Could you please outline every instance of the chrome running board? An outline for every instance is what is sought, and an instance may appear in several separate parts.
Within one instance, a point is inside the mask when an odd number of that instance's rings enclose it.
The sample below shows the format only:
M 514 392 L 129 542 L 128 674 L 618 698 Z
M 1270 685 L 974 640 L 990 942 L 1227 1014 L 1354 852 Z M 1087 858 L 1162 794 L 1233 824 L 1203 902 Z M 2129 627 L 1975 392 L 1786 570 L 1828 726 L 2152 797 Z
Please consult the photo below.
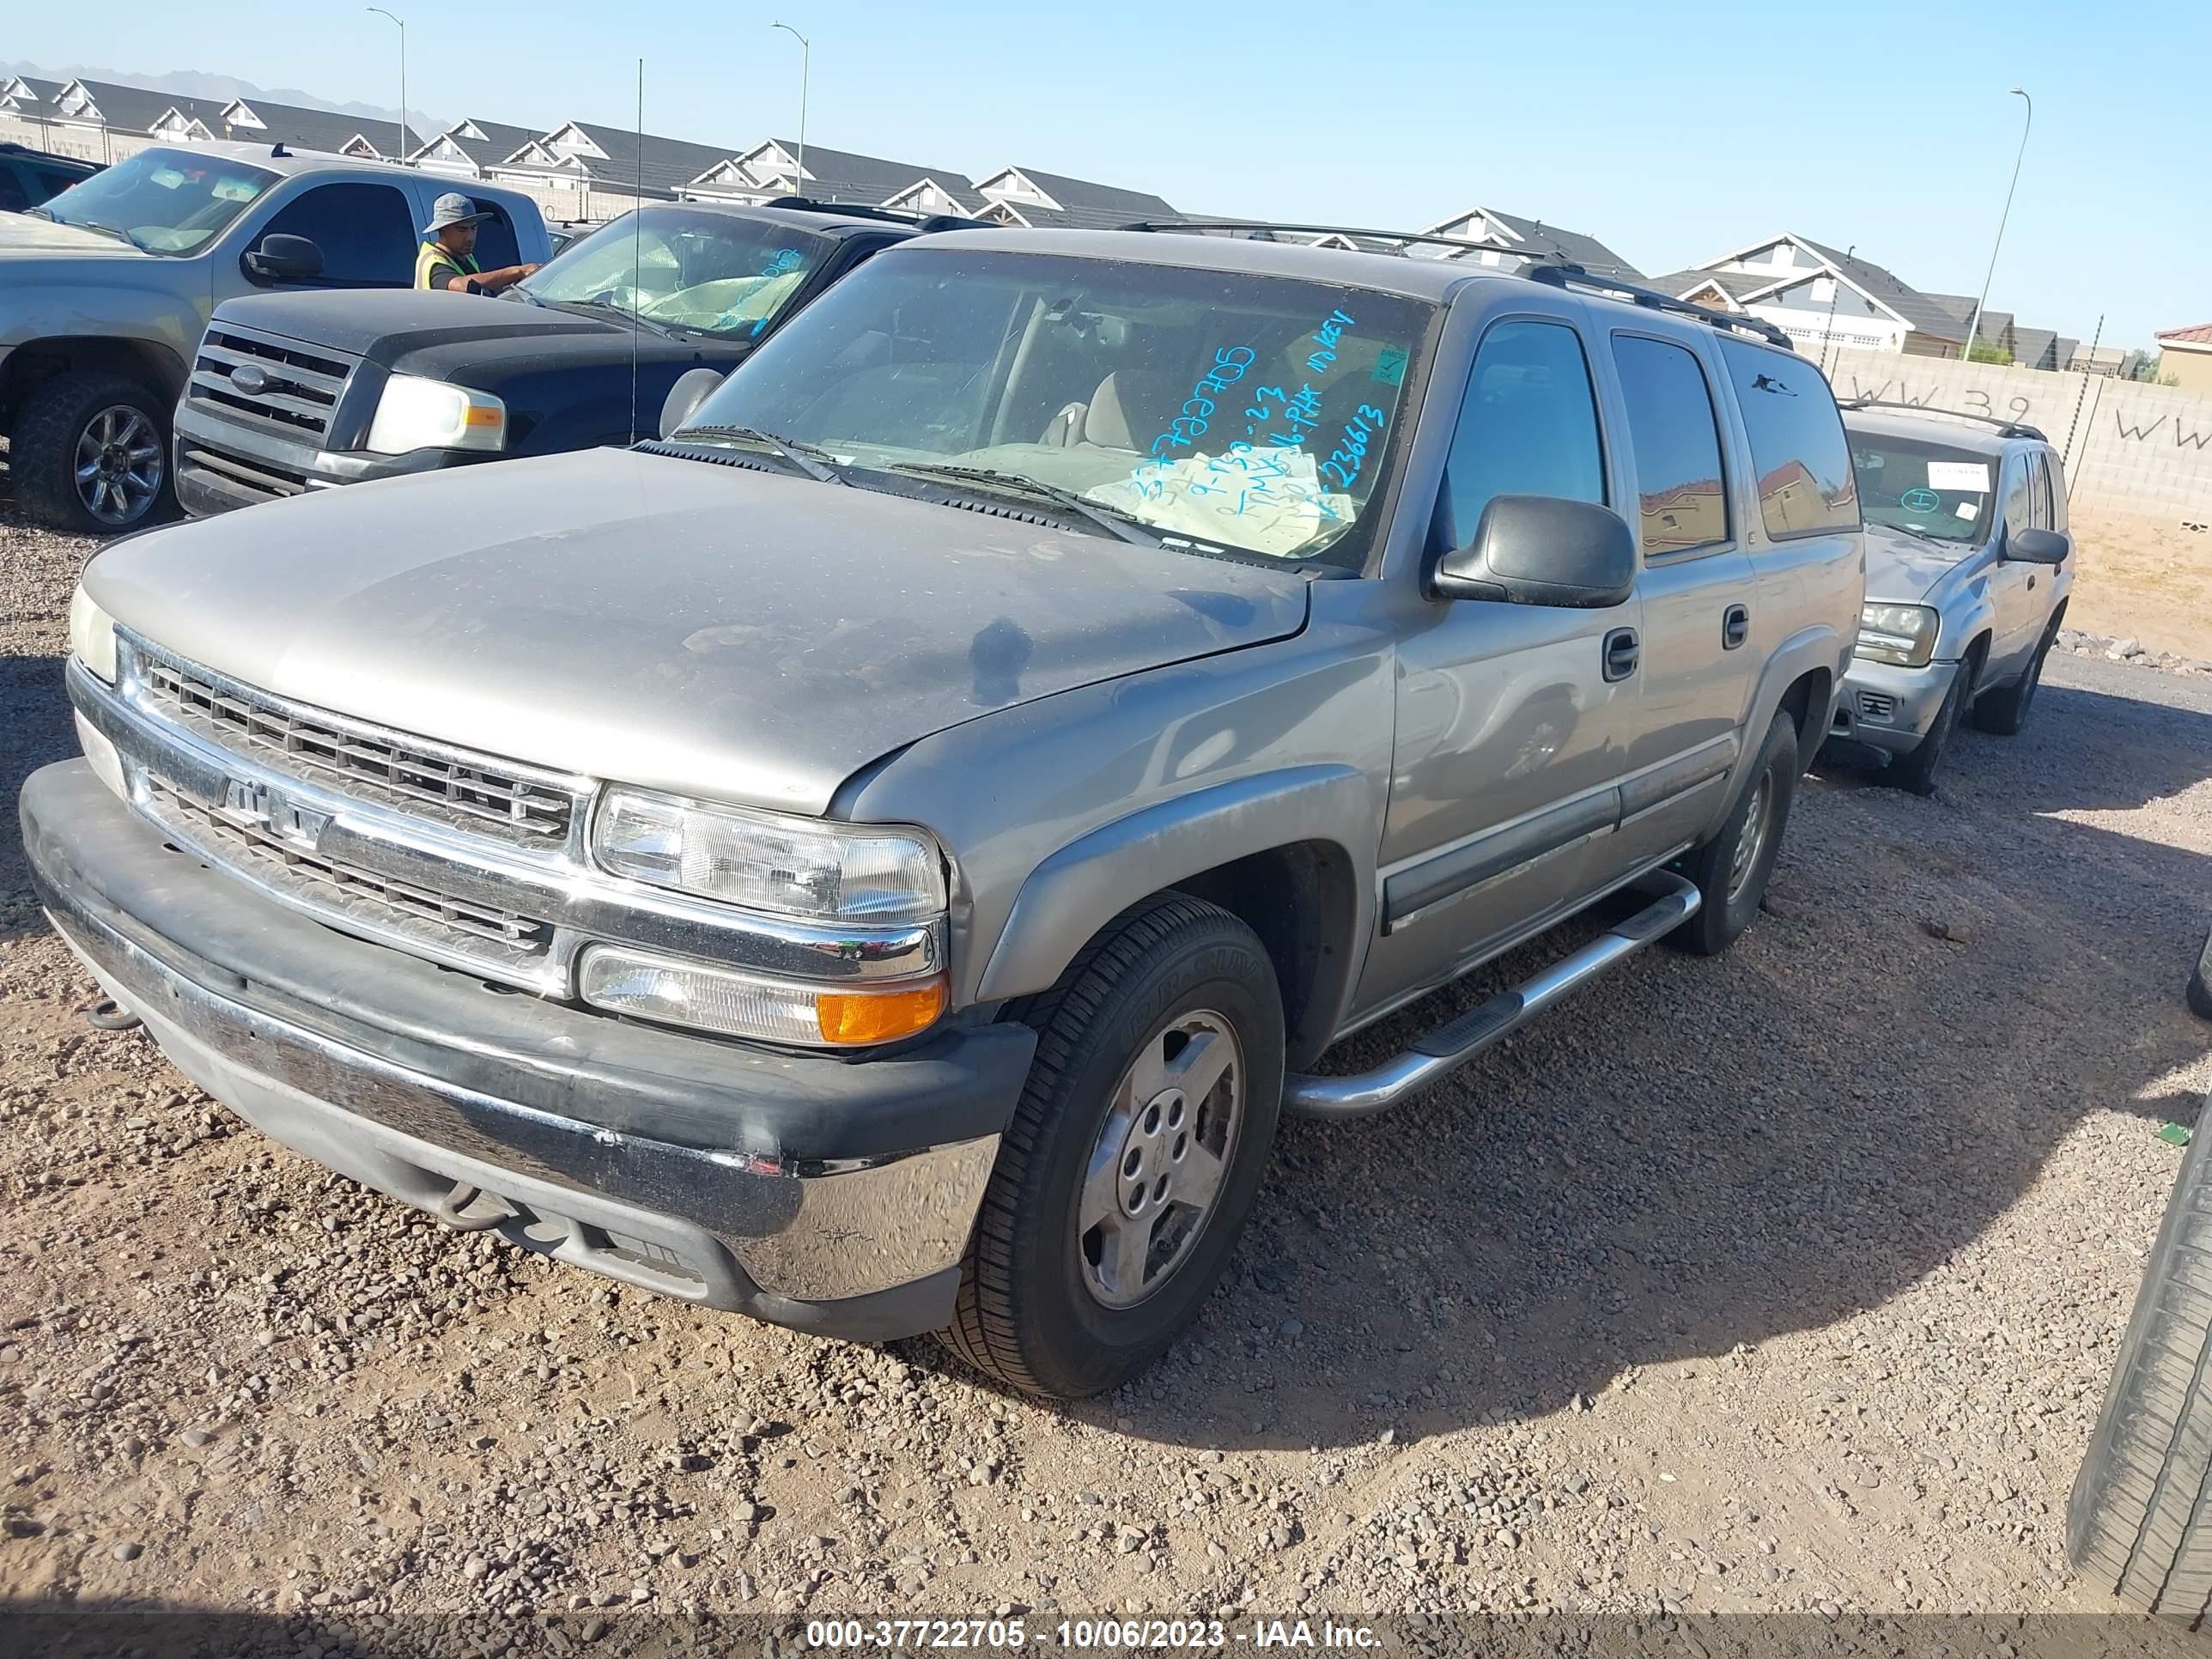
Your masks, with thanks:
M 1425 1036 L 1409 1050 L 1373 1070 L 1348 1078 L 1294 1074 L 1285 1081 L 1284 1110 L 1297 1115 L 1332 1119 L 1357 1118 L 1383 1111 L 1453 1073 L 1572 994 L 1696 915 L 1701 904 L 1698 888 L 1681 876 L 1662 871 L 1645 878 L 1632 890 L 1650 896 L 1650 902 L 1583 946 L 1513 989 L 1501 992 Z

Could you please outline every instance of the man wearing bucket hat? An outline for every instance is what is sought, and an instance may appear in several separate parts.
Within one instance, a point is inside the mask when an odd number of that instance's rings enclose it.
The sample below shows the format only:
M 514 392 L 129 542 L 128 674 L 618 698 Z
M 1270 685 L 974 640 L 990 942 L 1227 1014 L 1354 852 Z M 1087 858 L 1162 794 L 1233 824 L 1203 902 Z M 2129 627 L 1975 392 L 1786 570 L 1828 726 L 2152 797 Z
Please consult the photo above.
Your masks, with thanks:
M 495 216 L 477 210 L 468 197 L 452 191 L 437 198 L 429 222 L 423 228 L 413 285 L 418 290 L 436 289 L 496 295 L 539 269 L 536 264 L 523 264 L 487 271 L 479 269 L 473 256 L 478 224 Z

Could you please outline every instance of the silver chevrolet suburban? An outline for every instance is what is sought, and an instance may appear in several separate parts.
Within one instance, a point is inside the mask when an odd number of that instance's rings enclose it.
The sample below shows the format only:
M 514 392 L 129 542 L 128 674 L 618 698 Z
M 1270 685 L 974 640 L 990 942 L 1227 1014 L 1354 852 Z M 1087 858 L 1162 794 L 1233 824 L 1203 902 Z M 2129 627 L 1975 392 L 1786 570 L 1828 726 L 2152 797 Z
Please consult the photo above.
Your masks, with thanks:
M 1129 1378 L 1195 1316 L 1261 1189 L 1280 1111 L 1351 1118 L 1403 1101 L 1658 937 L 1716 953 L 1754 919 L 1807 754 L 1828 727 L 1863 603 L 1862 526 L 1843 427 L 1823 376 L 1747 323 L 1549 264 L 1517 276 L 1471 263 L 1173 234 L 973 230 L 890 248 L 801 314 L 656 442 L 365 485 L 130 538 L 91 562 L 74 605 L 69 681 L 86 757 L 34 774 L 20 808 L 42 903 L 107 994 L 192 1079 L 289 1146 L 445 1219 L 678 1297 L 857 1340 L 931 1332 L 1017 1388 L 1077 1396 Z M 1323 1065 L 1338 1040 L 1588 909 L 1561 959 L 1362 1073 Z

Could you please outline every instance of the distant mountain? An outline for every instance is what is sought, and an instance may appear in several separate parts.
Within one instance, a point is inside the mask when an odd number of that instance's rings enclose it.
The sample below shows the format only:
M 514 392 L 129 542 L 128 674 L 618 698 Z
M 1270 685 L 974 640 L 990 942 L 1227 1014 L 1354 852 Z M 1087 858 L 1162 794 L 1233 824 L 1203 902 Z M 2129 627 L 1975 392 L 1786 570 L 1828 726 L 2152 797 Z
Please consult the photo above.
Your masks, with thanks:
M 58 82 L 83 78 L 222 101 L 240 97 L 254 98 L 349 115 L 369 122 L 392 123 L 398 119 L 396 107 L 357 102 L 340 103 L 294 88 L 263 88 L 232 76 L 189 70 L 153 75 L 80 64 L 50 69 L 25 61 L 0 61 L 0 77 L 15 75 Z M 410 112 L 411 124 L 417 132 L 433 135 L 453 123 L 419 108 Z

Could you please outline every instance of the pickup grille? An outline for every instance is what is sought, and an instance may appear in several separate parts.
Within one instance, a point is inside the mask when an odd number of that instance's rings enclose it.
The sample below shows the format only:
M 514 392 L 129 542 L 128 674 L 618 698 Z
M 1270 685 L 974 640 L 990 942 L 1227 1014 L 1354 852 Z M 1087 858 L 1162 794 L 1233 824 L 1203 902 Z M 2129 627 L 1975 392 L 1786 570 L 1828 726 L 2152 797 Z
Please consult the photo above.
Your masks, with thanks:
M 187 392 L 190 400 L 281 433 L 319 442 L 326 434 L 340 394 L 359 359 L 349 354 L 255 333 L 219 322 L 210 326 L 198 348 Z
M 185 796 L 162 781 L 148 776 L 147 799 L 158 823 L 264 885 L 337 920 L 350 919 L 373 929 L 413 938 L 489 966 L 519 970 L 546 956 L 553 933 L 550 923 L 462 901 L 295 846 L 262 826 L 240 823 Z
M 234 751 L 249 754 L 297 775 L 341 780 L 345 792 L 470 830 L 495 832 L 524 844 L 564 843 L 580 804 L 570 791 L 492 760 L 442 748 L 287 702 L 228 682 L 217 683 L 140 646 L 137 659 L 148 699 L 161 715 Z
M 270 464 L 252 461 L 203 447 L 187 449 L 181 459 L 187 466 L 195 467 L 240 489 L 270 501 L 305 493 L 309 486 L 304 474 Z

